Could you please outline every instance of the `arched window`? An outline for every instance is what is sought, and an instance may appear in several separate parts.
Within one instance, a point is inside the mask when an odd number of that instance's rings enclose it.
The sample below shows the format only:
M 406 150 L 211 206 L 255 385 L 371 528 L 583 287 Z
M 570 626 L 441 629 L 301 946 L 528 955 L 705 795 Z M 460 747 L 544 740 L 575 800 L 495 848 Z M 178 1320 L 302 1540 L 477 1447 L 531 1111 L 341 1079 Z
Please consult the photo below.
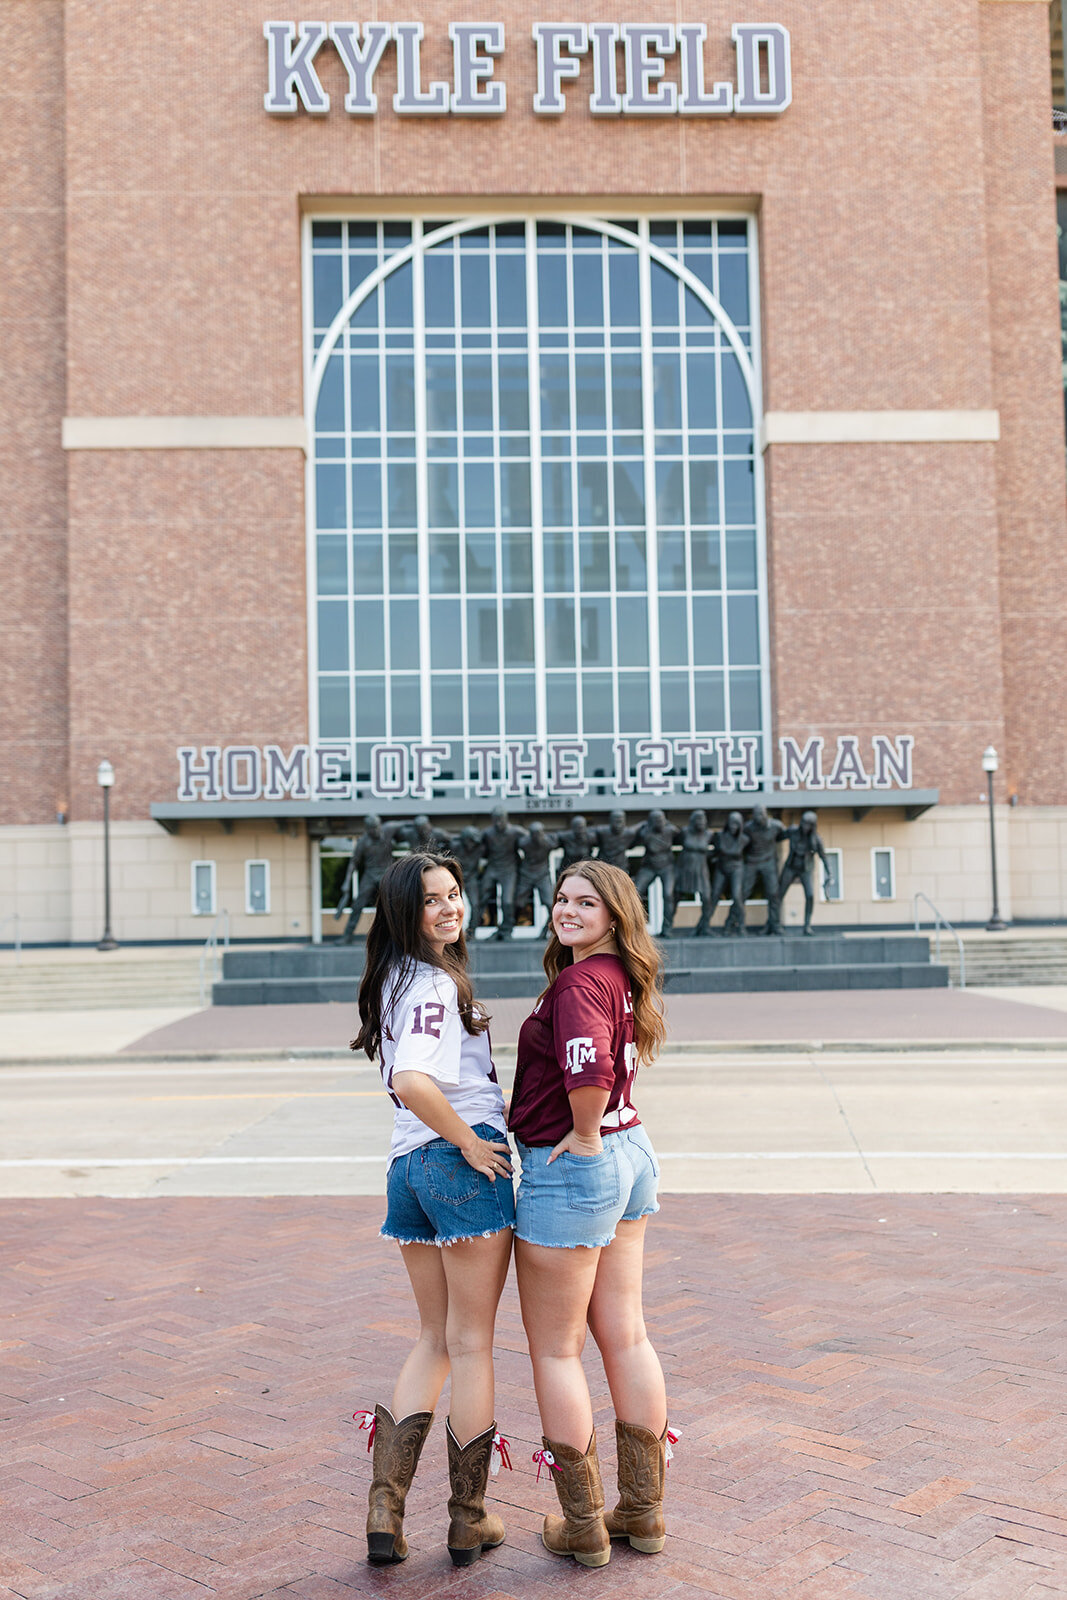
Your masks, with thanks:
M 706 738 L 701 771 L 715 772 L 715 737 L 766 734 L 766 655 L 753 224 L 746 219 L 474 218 L 454 222 L 317 220 L 310 223 L 309 408 L 314 440 L 311 517 L 316 588 L 313 716 L 317 738 L 354 741 L 356 782 L 366 781 L 373 744 L 437 743 L 448 750 L 434 788 L 460 799 L 474 791 L 478 745 L 583 742 L 585 774 L 607 794 L 635 765 L 640 740 Z

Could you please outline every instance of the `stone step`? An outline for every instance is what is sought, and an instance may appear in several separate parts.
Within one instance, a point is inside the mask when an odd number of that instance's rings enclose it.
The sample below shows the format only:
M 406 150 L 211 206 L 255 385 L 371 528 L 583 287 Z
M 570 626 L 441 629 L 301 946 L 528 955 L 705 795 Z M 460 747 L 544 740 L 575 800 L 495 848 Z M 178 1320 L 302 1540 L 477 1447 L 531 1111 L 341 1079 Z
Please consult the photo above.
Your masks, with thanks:
M 675 968 L 665 974 L 666 993 L 720 993 L 850 989 L 923 988 L 948 986 L 947 968 L 930 964 L 904 962 L 823 967 Z M 214 1005 L 260 1005 L 337 1002 L 355 1005 L 358 984 L 352 977 L 283 977 L 267 979 L 227 979 L 213 985 Z M 539 990 L 527 971 L 488 974 L 478 985 L 478 995 L 487 1001 L 506 998 L 532 998 Z
M 192 1006 L 199 1005 L 199 956 L 192 958 L 149 960 L 110 963 L 105 956 L 97 963 L 27 963 L 0 969 L 0 1012 L 73 1010 L 138 1009 L 163 1005 Z M 209 984 L 214 973 L 207 974 Z
M 1011 987 L 1067 985 L 1067 935 L 1028 939 L 1024 936 L 1001 937 L 969 932 L 964 941 L 967 986 Z M 949 967 L 953 983 L 959 983 L 959 956 L 955 940 L 942 936 L 940 957 Z M 932 959 L 936 943 L 931 935 L 930 944 Z

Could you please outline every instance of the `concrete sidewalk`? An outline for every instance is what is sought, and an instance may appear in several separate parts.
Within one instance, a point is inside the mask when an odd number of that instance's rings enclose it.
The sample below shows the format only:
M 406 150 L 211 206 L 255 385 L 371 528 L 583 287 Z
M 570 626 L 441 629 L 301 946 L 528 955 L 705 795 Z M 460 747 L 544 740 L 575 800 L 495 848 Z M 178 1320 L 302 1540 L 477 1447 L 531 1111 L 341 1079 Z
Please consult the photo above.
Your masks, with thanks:
M 1067 1047 L 1067 990 L 1035 988 L 992 990 L 885 990 L 670 997 L 667 1004 L 669 1044 L 682 1047 L 729 1048 L 840 1046 L 859 1048 L 1025 1046 Z M 119 1052 L 130 1055 L 213 1055 L 237 1052 L 261 1058 L 304 1051 L 344 1053 L 357 1025 L 354 1005 L 335 1004 L 114 1011 L 8 1013 L 0 1016 L 0 1061 L 95 1059 Z M 512 1048 L 534 996 L 493 1002 L 493 1037 L 496 1049 Z

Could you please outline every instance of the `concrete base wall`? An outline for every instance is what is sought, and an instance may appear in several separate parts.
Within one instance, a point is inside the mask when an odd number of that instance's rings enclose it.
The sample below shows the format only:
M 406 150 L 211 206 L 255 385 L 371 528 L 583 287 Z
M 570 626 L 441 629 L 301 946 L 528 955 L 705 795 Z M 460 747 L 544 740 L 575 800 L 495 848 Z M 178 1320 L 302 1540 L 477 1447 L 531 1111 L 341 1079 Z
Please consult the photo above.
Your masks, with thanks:
M 228 835 L 215 825 L 170 836 L 153 822 L 130 822 L 111 825 L 111 882 L 112 930 L 119 942 L 204 940 L 213 918 L 192 914 L 191 863 L 204 860 L 216 862 L 216 907 L 229 912 L 231 939 L 310 937 L 310 841 L 301 833 L 283 834 L 273 827 L 236 825 Z M 103 929 L 103 838 L 100 824 L 76 823 L 66 827 L 0 827 L 0 920 L 18 913 L 22 942 L 94 942 Z M 270 861 L 270 912 L 252 916 L 245 911 L 245 862 L 249 859 Z M 14 935 L 10 921 L 0 927 L 0 942 L 9 943 Z
M 230 912 L 230 938 L 309 938 L 311 933 L 311 841 L 301 833 L 282 833 L 272 826 L 236 823 L 229 834 L 213 823 L 171 835 L 152 822 L 125 822 L 111 826 L 112 928 L 120 942 L 202 940 L 212 919 L 191 913 L 191 863 L 204 860 L 216 862 L 216 905 Z M 912 823 L 893 813 L 884 820 L 872 813 L 857 823 L 847 814 L 822 813 L 819 828 L 828 849 L 840 849 L 844 899 L 833 904 L 816 903 L 816 926 L 910 924 L 913 894 L 922 890 L 952 923 L 984 922 L 991 910 L 989 823 L 985 806 L 938 808 Z M 15 912 L 24 943 L 95 942 L 103 927 L 103 843 L 100 823 L 0 827 L 0 944 L 12 943 Z M 1000 909 L 1004 919 L 1067 920 L 1067 808 L 1003 807 L 996 814 Z M 245 861 L 270 861 L 270 912 L 264 916 L 245 912 Z M 894 851 L 895 895 L 891 901 L 873 898 L 872 851 L 885 847 Z M 783 921 L 787 929 L 803 922 L 803 893 L 795 886 L 785 901 Z M 344 926 L 325 916 L 321 928 L 328 939 Z M 694 919 L 683 905 L 677 919 L 680 928 Z M 749 913 L 754 922 L 762 919 L 758 905 Z

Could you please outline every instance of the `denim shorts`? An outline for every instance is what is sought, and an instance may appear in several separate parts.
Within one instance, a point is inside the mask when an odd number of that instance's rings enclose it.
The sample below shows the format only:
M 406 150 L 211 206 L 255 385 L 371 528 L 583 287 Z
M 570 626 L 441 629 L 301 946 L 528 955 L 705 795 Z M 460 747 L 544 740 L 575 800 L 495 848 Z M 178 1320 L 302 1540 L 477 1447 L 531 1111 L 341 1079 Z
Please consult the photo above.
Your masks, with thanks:
M 403 1244 L 423 1243 L 444 1246 L 475 1237 L 487 1237 L 515 1224 L 514 1188 L 510 1178 L 499 1176 L 493 1181 L 467 1164 L 457 1146 L 438 1138 L 394 1160 L 386 1179 L 387 1213 L 380 1235 Z M 473 1130 L 483 1141 L 506 1141 L 506 1133 L 492 1125 L 479 1123 Z
M 529 1147 L 517 1142 L 522 1168 L 516 1208 L 516 1237 L 537 1245 L 565 1248 L 605 1246 L 612 1241 L 619 1220 L 635 1220 L 658 1211 L 657 1188 L 659 1169 L 650 1140 L 642 1125 L 603 1135 L 603 1154 L 586 1158 L 565 1152 L 548 1166 L 551 1147 Z

